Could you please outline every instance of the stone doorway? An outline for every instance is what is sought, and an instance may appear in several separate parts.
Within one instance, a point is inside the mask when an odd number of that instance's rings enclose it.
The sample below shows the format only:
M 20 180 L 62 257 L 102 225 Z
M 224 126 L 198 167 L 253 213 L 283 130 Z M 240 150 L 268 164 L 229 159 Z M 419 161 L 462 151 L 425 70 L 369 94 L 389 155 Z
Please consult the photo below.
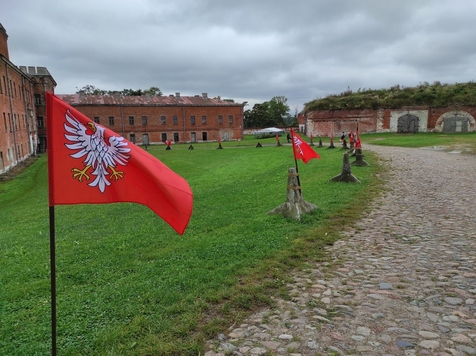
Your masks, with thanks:
M 460 116 L 452 116 L 445 118 L 443 122 L 443 132 L 447 133 L 468 132 L 468 122 L 469 122 L 468 118 Z
M 397 127 L 397 132 L 400 133 L 415 133 L 419 132 L 419 124 L 420 120 L 417 116 L 409 114 L 406 114 L 398 118 Z

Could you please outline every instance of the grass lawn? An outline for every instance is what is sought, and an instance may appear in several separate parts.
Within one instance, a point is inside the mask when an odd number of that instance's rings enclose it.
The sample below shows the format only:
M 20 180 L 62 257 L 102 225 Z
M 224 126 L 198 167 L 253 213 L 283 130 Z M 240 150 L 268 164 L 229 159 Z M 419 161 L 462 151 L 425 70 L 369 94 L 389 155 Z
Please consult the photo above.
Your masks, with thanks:
M 381 187 L 376 175 L 381 168 L 373 154 L 365 151 L 365 143 L 394 143 L 392 136 L 362 135 L 365 159 L 371 166 L 351 169 L 362 184 L 330 183 L 329 179 L 341 172 L 343 151 L 339 149 L 314 148 L 321 156 L 321 160 L 311 160 L 306 166 L 299 160 L 299 170 L 304 199 L 320 207 L 299 222 L 266 213 L 285 201 L 288 168 L 294 166 L 291 146 L 276 147 L 275 138 L 258 140 L 265 147 L 255 148 L 257 140 L 247 137 L 242 141 L 222 142 L 223 150 L 217 150 L 217 142 L 194 144 L 194 150 L 188 150 L 189 144 L 176 144 L 168 152 L 161 146 L 149 146 L 149 151 L 188 181 L 194 194 L 194 212 L 184 236 L 179 235 L 146 207 L 127 203 L 95 205 L 56 206 L 56 231 L 58 355 L 198 355 L 206 341 L 257 307 L 272 304 L 270 294 L 287 295 L 283 286 L 289 269 L 311 260 L 323 260 L 322 245 L 334 243 L 340 230 L 357 219 Z M 0 183 L 0 355 L 44 355 L 50 353 L 50 322 L 49 237 L 47 192 L 47 159 L 44 155 L 14 180 Z

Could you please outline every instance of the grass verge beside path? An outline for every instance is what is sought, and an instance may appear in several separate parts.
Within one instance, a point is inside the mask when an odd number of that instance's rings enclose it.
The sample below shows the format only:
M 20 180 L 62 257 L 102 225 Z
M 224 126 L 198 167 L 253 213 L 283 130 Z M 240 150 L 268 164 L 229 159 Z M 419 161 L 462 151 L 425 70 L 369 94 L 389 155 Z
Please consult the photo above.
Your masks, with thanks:
M 471 154 L 476 154 L 476 132 L 461 133 L 453 134 L 433 132 L 429 132 L 425 133 L 402 134 L 392 133 L 375 133 L 362 135 L 363 146 L 365 143 L 378 145 L 393 146 L 420 148 L 426 147 L 436 149 L 442 149 L 448 151 L 458 150 L 462 153 Z
M 294 166 L 291 146 L 276 147 L 275 139 L 261 142 L 265 147 L 255 149 L 256 141 L 246 139 L 240 142 L 222 142 L 223 150 L 216 150 L 217 143 L 194 144 L 196 150 L 187 150 L 189 145 L 173 145 L 172 150 L 166 152 L 163 146 L 150 146 L 149 151 L 186 179 L 194 192 L 194 212 L 188 228 L 183 236 L 178 235 L 146 207 L 134 204 L 56 206 L 58 349 L 60 355 L 197 355 L 202 349 L 204 341 L 259 306 L 271 304 L 270 294 L 286 295 L 284 284 L 289 270 L 308 261 L 325 259 L 321 246 L 335 242 L 340 230 L 357 219 L 380 188 L 376 175 L 379 168 L 375 158 L 369 151 L 365 158 L 373 166 L 352 168 L 362 184 L 329 183 L 329 179 L 341 172 L 343 150 L 316 149 L 322 158 L 299 166 L 304 199 L 317 205 L 320 209 L 298 221 L 265 214 L 285 201 L 288 168 Z M 14 180 L 0 183 L 0 289 L 0 354 L 44 355 L 50 352 L 49 236 L 47 198 L 46 159 L 44 155 Z

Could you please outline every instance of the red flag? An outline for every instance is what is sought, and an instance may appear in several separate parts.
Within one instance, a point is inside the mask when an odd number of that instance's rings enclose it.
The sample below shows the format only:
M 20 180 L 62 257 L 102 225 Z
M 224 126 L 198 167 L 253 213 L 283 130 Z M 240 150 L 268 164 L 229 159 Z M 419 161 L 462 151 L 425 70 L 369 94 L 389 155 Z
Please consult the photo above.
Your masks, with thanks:
M 355 150 L 357 148 L 362 148 L 360 137 L 358 133 L 358 129 L 357 129 L 354 139 L 354 146 Z
M 132 202 L 146 205 L 180 234 L 184 232 L 191 217 L 193 202 L 193 194 L 186 180 L 174 172 L 159 160 L 142 149 L 110 130 L 92 121 L 84 115 L 52 94 L 47 92 L 47 135 L 49 206 L 65 204 L 93 204 L 123 202 Z
M 277 142 L 278 140 L 279 142 L 279 138 L 277 133 L 275 138 Z
M 291 133 L 294 156 L 295 159 L 302 159 L 304 163 L 306 163 L 311 159 L 316 158 L 320 159 L 320 156 L 304 141 L 291 129 L 290 131 Z

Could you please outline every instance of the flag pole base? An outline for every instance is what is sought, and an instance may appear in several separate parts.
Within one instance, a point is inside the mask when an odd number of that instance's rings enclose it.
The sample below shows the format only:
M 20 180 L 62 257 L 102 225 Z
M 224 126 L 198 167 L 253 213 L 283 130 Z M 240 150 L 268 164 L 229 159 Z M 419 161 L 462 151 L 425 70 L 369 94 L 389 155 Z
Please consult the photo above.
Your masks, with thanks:
M 299 184 L 299 175 L 295 167 L 293 167 L 288 169 L 288 182 L 287 191 L 286 202 L 273 209 L 266 214 L 271 215 L 275 215 L 280 214 L 285 217 L 292 218 L 296 220 L 301 220 L 301 216 L 304 214 L 309 213 L 319 208 L 315 205 L 306 201 L 302 197 L 302 193 L 301 188 Z

